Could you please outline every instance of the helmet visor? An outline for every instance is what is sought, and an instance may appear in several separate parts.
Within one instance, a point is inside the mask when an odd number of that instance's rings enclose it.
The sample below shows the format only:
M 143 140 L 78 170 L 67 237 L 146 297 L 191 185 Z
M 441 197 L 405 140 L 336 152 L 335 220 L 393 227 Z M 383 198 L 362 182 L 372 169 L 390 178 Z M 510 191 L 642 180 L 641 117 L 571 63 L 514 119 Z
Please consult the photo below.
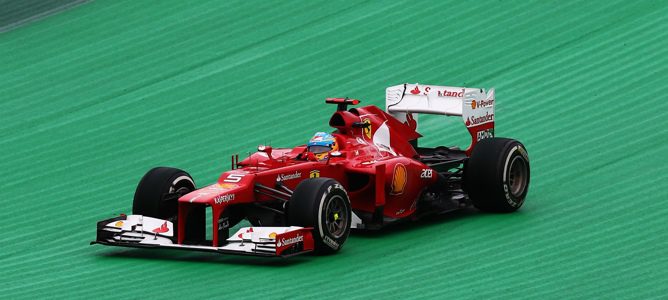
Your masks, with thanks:
M 326 152 L 331 151 L 332 148 L 329 146 L 325 146 L 313 145 L 315 146 L 310 146 L 308 147 L 308 151 L 312 153 L 317 154 Z

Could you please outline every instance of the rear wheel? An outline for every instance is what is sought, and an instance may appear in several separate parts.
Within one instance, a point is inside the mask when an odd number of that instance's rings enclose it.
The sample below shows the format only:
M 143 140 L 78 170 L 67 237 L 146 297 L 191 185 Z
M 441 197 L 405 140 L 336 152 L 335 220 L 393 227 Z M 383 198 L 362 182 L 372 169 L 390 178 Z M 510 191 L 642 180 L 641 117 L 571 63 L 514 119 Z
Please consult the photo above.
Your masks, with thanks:
M 466 166 L 465 175 L 465 187 L 473 203 L 478 209 L 495 212 L 513 212 L 521 207 L 528 191 L 530 176 L 530 168 L 528 154 L 523 144 L 516 140 L 504 138 L 490 138 L 484 139 L 477 143 Z
M 288 216 L 289 225 L 293 225 L 305 227 L 312 227 L 316 253 L 325 254 L 337 252 L 342 246 L 347 239 L 351 226 L 351 218 L 352 214 L 349 200 L 346 191 L 336 180 L 328 178 L 314 178 L 307 179 L 298 184 L 289 203 Z

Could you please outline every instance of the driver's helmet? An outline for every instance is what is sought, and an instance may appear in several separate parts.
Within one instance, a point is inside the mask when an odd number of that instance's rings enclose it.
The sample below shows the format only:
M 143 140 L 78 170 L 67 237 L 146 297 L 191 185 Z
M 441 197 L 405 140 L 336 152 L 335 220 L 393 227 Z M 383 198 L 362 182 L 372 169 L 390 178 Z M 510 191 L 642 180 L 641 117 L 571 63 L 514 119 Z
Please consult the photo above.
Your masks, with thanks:
M 308 151 L 314 154 L 318 160 L 323 160 L 327 158 L 328 152 L 335 151 L 339 149 L 334 136 L 331 134 L 323 132 L 317 132 L 309 141 L 307 145 Z

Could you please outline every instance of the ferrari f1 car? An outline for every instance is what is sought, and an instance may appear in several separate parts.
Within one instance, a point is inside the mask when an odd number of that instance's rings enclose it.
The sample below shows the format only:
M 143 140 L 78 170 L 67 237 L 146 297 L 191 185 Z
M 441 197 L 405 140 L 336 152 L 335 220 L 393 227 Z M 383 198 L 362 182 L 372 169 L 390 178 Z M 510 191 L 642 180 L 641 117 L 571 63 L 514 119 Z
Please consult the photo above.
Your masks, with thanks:
M 337 105 L 329 123 L 333 133 L 318 133 L 308 144 L 290 148 L 275 148 L 261 144 L 255 153 L 240 161 L 237 155 L 231 157 L 231 170 L 223 172 L 215 183 L 198 188 L 190 175 L 179 169 L 164 167 L 153 168 L 143 176 L 136 189 L 131 215 L 123 215 L 98 222 L 96 243 L 114 246 L 181 249 L 264 256 L 287 256 L 310 252 L 332 253 L 341 249 L 352 229 L 374 230 L 401 220 L 414 220 L 426 215 L 443 213 L 473 206 L 484 211 L 511 212 L 521 207 L 527 194 L 530 178 L 529 157 L 523 144 L 512 139 L 494 137 L 494 90 L 413 84 L 404 84 L 387 88 L 385 110 L 372 106 L 347 108 L 361 101 L 347 98 L 327 98 L 326 103 Z M 437 114 L 461 117 L 473 140 L 467 149 L 443 146 L 432 148 L 418 146 L 418 114 Z M 251 224 L 230 235 L 230 229 L 245 219 Z

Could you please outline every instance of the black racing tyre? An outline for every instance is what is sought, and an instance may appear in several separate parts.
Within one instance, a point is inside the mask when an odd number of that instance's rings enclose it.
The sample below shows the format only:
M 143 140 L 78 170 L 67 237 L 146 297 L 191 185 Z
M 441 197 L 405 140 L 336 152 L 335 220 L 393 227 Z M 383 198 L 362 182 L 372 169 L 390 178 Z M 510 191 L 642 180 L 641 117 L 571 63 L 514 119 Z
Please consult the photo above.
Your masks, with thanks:
M 175 219 L 178 211 L 178 198 L 183 195 L 195 190 L 195 183 L 189 174 L 179 169 L 164 167 L 157 167 L 148 171 L 140 181 L 135 192 L 133 203 L 133 214 L 148 216 L 163 219 Z
M 308 227 L 313 227 L 313 236 L 315 243 L 315 253 L 320 254 L 329 254 L 339 251 L 347 239 L 350 232 L 352 216 L 351 207 L 347 193 L 343 187 L 335 180 L 330 178 L 312 178 L 301 181 L 296 187 L 289 203 L 288 212 L 288 221 L 289 225 Z
M 140 181 L 135 192 L 133 204 L 133 214 L 142 215 L 171 221 L 176 229 L 178 227 L 178 198 L 190 192 L 195 190 L 195 183 L 191 176 L 186 172 L 179 169 L 167 167 L 157 167 L 148 171 Z M 201 244 L 205 239 L 205 207 L 190 208 L 187 218 L 185 233 L 185 242 L 191 244 Z
M 528 191 L 530 179 L 530 168 L 528 154 L 523 144 L 516 140 L 504 138 L 488 138 L 480 141 L 476 144 L 466 165 L 465 172 L 465 187 L 474 205 L 480 210 L 494 212 L 513 212 L 520 208 L 523 204 Z

